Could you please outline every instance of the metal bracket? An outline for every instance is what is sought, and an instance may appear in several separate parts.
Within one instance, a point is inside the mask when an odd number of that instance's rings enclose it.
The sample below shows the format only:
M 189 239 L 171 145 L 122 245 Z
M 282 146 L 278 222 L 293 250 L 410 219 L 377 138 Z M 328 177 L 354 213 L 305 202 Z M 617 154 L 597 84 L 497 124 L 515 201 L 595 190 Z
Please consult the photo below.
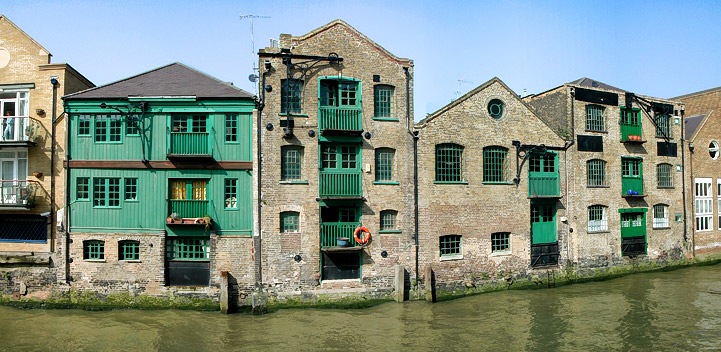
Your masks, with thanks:
M 657 106 L 658 103 L 653 102 L 646 99 L 638 96 L 630 92 L 626 93 L 627 98 L 626 103 L 626 107 L 630 109 L 630 103 L 628 99 L 629 98 L 636 102 L 641 108 L 640 110 L 642 110 L 655 127 L 657 131 L 660 131 L 662 135 L 666 142 L 670 142 L 670 137 L 661 129 L 660 129 L 655 120 L 650 114 L 649 111 L 654 111 L 655 114 L 662 113 L 669 114 L 667 115 L 671 116 L 671 112 L 661 111 Z
M 518 187 L 520 183 L 521 179 L 521 173 L 524 165 L 532 153 L 535 152 L 545 153 L 549 150 L 563 150 L 563 147 L 559 147 L 547 146 L 543 144 L 539 145 L 533 145 L 521 144 L 521 141 L 513 140 L 512 145 L 516 147 L 516 161 L 517 171 L 516 176 L 513 180 L 514 184 Z M 523 159 L 519 162 L 519 159 Z

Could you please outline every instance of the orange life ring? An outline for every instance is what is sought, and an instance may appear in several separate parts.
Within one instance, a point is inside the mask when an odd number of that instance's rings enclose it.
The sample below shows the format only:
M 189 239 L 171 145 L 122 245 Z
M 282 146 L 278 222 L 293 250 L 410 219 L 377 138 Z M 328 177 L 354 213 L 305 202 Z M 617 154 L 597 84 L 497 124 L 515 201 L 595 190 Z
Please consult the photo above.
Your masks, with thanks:
M 359 227 L 355 229 L 354 234 L 353 236 L 356 242 L 362 245 L 368 243 L 371 237 L 370 231 L 365 227 L 363 226 L 359 226 Z M 362 240 L 359 236 L 359 232 L 363 232 L 367 235 L 362 238 Z

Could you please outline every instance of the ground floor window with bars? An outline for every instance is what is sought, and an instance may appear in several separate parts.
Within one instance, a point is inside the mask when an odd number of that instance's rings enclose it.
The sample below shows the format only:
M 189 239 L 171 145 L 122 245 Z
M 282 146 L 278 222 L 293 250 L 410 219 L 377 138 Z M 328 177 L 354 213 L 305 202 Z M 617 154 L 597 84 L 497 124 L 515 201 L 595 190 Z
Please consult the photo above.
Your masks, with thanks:
M 660 204 L 653 207 L 654 212 L 653 217 L 653 228 L 666 228 L 670 227 L 669 222 L 669 217 L 668 206 Z
M 597 232 L 608 231 L 607 220 L 607 207 L 600 205 L 593 205 L 588 208 L 588 232 Z
M 210 257 L 210 240 L 206 238 L 175 238 L 173 239 L 168 239 L 166 247 L 166 258 L 173 260 L 208 260 Z
M 491 238 L 492 252 L 497 253 L 510 252 L 510 232 L 498 232 L 491 234 Z
M 83 260 L 105 260 L 104 251 L 104 241 L 98 240 L 87 240 L 83 242 Z
M 709 231 L 713 229 L 713 204 L 711 182 L 711 178 L 695 178 L 695 197 L 694 201 L 695 221 L 695 227 L 696 231 Z
M 118 256 L 119 260 L 139 260 L 140 246 L 139 241 L 128 240 L 126 241 L 120 241 L 118 245 L 119 251 Z
M 439 239 L 440 257 L 462 255 L 461 248 L 461 235 L 447 235 L 445 236 L 441 236 Z

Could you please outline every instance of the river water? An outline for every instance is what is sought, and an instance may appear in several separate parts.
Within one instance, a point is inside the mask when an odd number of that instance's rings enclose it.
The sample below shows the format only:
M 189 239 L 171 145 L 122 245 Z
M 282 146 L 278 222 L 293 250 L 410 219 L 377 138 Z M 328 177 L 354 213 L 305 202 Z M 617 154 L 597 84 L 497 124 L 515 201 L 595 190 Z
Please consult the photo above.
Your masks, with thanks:
M 261 316 L 243 314 L 225 315 L 216 312 L 119 310 L 106 312 L 92 312 L 76 310 L 22 310 L 0 306 L 0 351 L 50 350 L 57 351 L 126 351 L 130 350 L 215 351 L 393 351 L 402 350 L 425 351 L 512 351 L 527 350 L 544 351 L 619 350 L 630 351 L 721 350 L 721 296 L 707 291 L 721 291 L 721 266 L 717 265 L 659 273 L 639 274 L 609 281 L 574 285 L 552 289 L 503 291 L 432 304 L 426 302 L 388 303 L 368 309 L 348 310 L 298 309 L 284 310 Z

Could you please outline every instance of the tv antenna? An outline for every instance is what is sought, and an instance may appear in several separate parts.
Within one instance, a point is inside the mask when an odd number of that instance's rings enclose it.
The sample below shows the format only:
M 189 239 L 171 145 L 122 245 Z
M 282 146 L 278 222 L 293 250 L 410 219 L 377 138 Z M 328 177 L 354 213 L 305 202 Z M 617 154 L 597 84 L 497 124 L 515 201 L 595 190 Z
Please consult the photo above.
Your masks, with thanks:
M 253 18 L 258 19 L 263 18 L 261 19 L 272 18 L 269 16 L 265 16 L 248 14 L 244 15 L 245 14 L 240 14 L 240 21 L 247 17 L 250 21 L 251 43 L 251 52 L 253 56 L 253 69 L 252 73 L 249 77 L 250 82 L 255 82 L 258 76 L 257 76 L 256 72 L 259 72 L 259 68 L 256 65 L 257 61 L 255 56 L 256 54 L 254 47 L 254 37 Z M 255 86 L 255 90 L 256 96 L 258 93 L 258 89 L 257 85 L 253 85 Z
M 461 95 L 461 85 L 464 84 L 473 84 L 473 81 L 462 79 L 458 79 L 458 89 L 454 92 L 455 94 L 455 99 L 453 100 L 457 100 Z

